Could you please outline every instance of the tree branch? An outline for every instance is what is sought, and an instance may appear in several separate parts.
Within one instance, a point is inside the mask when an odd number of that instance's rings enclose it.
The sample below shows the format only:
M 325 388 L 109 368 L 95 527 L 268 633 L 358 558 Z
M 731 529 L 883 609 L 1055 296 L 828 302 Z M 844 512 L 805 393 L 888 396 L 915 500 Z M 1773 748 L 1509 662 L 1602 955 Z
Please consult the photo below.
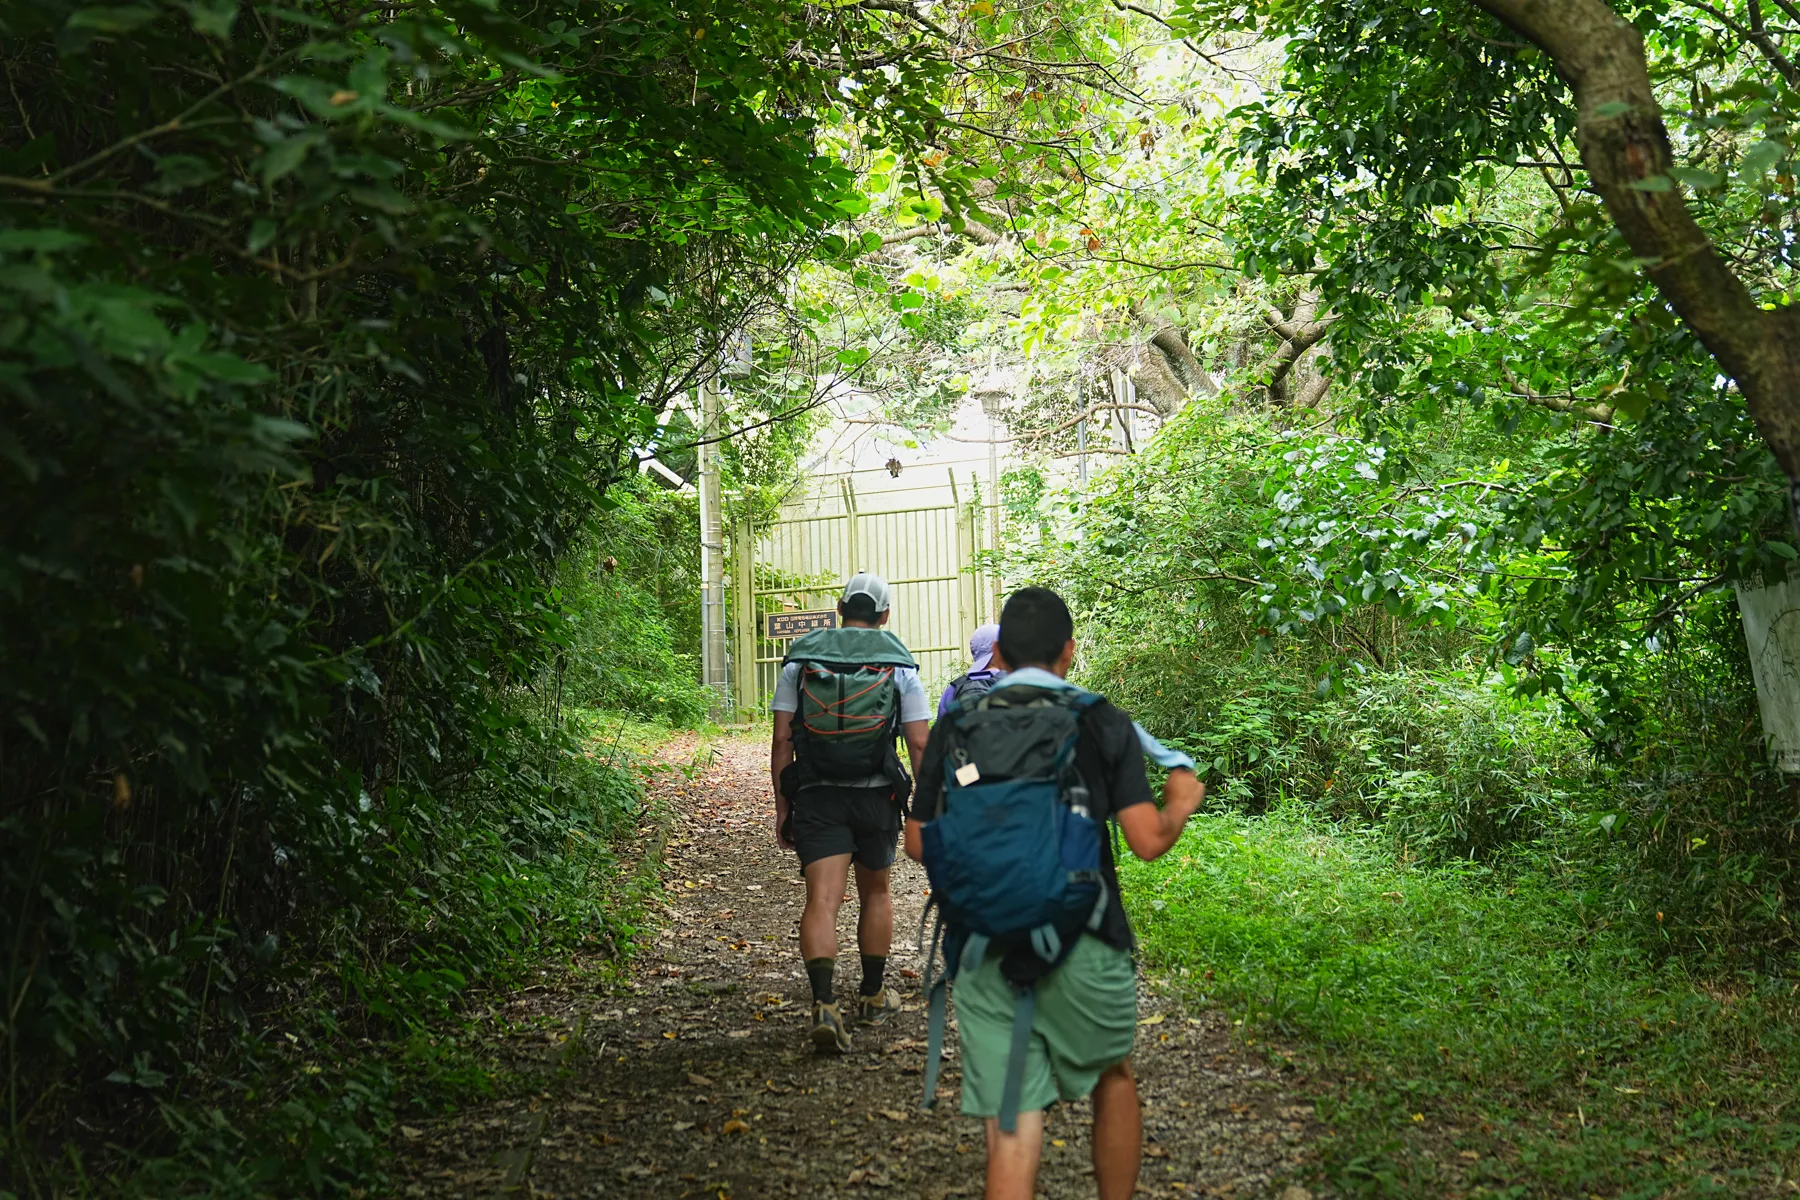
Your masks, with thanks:
M 1577 142 L 1585 166 L 1613 221 L 1664 297 L 1739 387 L 1751 415 L 1791 483 L 1800 480 L 1800 308 L 1782 307 L 1765 310 L 1723 259 L 1694 218 L 1684 194 L 1669 173 L 1674 163 L 1669 134 L 1651 85 L 1642 35 L 1602 0 L 1474 0 L 1478 6 L 1531 40 L 1548 54 L 1573 91 L 1577 109 Z
M 886 246 L 930 235 L 937 232 L 937 226 L 934 224 L 917 226 L 902 230 L 881 235 L 881 245 Z
M 1271 404 L 1285 406 L 1289 398 L 1287 390 L 1290 376 L 1304 354 L 1325 337 L 1338 319 L 1335 315 L 1317 316 L 1317 296 L 1304 294 L 1296 301 L 1293 316 L 1285 318 L 1271 306 L 1261 314 L 1263 322 L 1283 340 L 1271 362 L 1272 369 L 1267 385 Z M 1320 389 L 1311 398 L 1313 404 L 1323 398 L 1324 390 Z
M 1515 375 L 1510 366 L 1502 361 L 1500 368 L 1508 382 L 1510 393 L 1533 404 L 1559 412 L 1602 424 L 1611 425 L 1614 414 L 1614 407 L 1597 402 L 1592 402 L 1571 393 L 1561 396 L 1538 393 Z
M 1763 29 L 1759 7 L 1751 0 L 1752 26 L 1746 27 L 1718 8 L 1701 0 L 1678 0 L 1682 4 L 1706 13 L 1745 41 L 1756 46 L 1766 60 L 1781 74 L 1791 87 L 1800 87 L 1800 70 L 1781 50 L 1778 43 Z
M 1168 321 L 1148 312 L 1141 301 L 1134 300 L 1131 307 L 1134 315 L 1153 329 L 1149 343 L 1164 355 L 1177 379 L 1188 392 L 1210 396 L 1217 394 L 1217 388 L 1196 357 L 1181 330 Z

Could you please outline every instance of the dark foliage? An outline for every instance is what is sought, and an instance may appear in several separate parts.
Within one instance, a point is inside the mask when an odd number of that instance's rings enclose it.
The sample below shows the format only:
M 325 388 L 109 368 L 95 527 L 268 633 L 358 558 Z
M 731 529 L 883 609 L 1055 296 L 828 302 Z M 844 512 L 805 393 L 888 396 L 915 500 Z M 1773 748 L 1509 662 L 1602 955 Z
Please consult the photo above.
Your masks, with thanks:
M 715 339 L 833 220 L 845 172 L 815 154 L 809 113 L 837 100 L 824 49 L 876 36 L 877 17 L 847 11 L 835 22 L 793 3 L 730 12 L 687 3 L 402 6 L 8 3 L 0 4 L 0 55 L 11 109 L 0 131 L 0 865 L 5 1091 L 0 1188 L 40 1190 L 44 1152 L 81 1127 L 104 1130 L 212 1080 L 203 1070 L 298 993 L 336 993 L 332 1021 L 405 1020 L 442 1004 L 509 946 L 548 937 L 605 937 L 598 893 L 566 896 L 597 862 L 568 848 L 603 836 L 632 805 L 614 777 L 579 754 L 554 718 L 571 626 L 556 588 L 559 563 L 589 536 L 602 496 Z M 919 117 L 910 70 L 867 89 L 890 103 L 885 125 Z M 225 1146 L 213 1163 L 227 1177 L 257 1155 Z M 311 1183 L 325 1187 L 341 1163 L 309 1157 Z

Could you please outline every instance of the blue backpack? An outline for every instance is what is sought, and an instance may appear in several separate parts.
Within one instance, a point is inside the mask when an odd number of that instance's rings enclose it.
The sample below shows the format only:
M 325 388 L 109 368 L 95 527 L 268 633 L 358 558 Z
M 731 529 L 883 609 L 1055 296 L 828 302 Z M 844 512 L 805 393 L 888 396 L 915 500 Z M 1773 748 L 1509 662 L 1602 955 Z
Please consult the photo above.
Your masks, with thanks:
M 1102 874 L 1102 829 L 1089 810 L 1089 792 L 1075 764 L 1081 716 L 1103 697 L 1091 693 L 1011 684 L 960 701 L 948 712 L 942 808 L 922 829 L 923 862 L 932 885 L 920 932 L 935 908 L 937 919 L 927 951 L 923 982 L 930 1004 L 923 1107 L 934 1103 L 945 1026 L 947 985 L 962 967 L 974 968 L 989 953 L 1007 954 L 1008 977 L 1019 991 L 999 1118 L 1002 1130 L 1014 1132 L 1035 1004 L 1035 981 L 1062 962 L 1084 932 L 1098 931 L 1110 898 Z M 933 970 L 941 950 L 944 967 Z

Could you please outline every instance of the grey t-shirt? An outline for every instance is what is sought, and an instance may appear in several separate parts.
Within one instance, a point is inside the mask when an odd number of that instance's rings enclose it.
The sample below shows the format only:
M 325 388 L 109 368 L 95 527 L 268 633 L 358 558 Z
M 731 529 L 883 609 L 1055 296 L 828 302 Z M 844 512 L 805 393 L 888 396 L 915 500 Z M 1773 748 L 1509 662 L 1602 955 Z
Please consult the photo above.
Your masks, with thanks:
M 901 723 L 930 720 L 931 707 L 917 670 L 913 668 L 895 667 L 894 680 L 898 694 Z M 788 663 L 782 667 L 770 705 L 771 711 L 793 713 L 799 710 L 800 663 Z M 832 781 L 838 786 L 890 787 L 891 782 L 886 775 L 876 774 L 865 780 Z

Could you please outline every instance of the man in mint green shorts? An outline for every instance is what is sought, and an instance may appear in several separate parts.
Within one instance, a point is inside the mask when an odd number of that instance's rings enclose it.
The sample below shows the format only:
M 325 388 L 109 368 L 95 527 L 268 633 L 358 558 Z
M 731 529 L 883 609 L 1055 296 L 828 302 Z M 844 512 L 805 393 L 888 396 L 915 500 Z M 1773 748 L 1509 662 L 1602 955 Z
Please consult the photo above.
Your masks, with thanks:
M 1129 1061 L 1137 1020 L 1133 933 L 1122 905 L 1108 839 L 1103 839 L 1101 874 L 1110 896 L 1099 926 L 1081 938 L 1065 959 L 1035 984 L 1036 1001 L 1014 1132 L 1004 1132 L 998 1122 L 1019 994 L 1001 971 L 1006 958 L 992 953 L 958 975 L 953 992 L 962 1054 L 962 1112 L 986 1119 L 988 1200 L 1032 1200 L 1041 1148 L 1044 1109 L 1057 1101 L 1092 1095 L 1094 1107 L 1093 1162 L 1100 1200 L 1128 1200 L 1135 1188 L 1141 1153 L 1141 1114 Z M 1076 762 L 1089 791 L 1088 810 L 1096 821 L 1115 820 L 1135 856 L 1152 861 L 1170 849 L 1205 794 L 1191 766 L 1171 769 L 1158 809 L 1147 781 L 1143 744 L 1181 761 L 1146 737 L 1122 711 L 1101 699 L 1082 715 Z M 1075 653 L 1071 616 L 1061 598 L 1045 588 L 1024 588 L 1010 597 L 1000 619 L 999 656 L 1012 671 L 996 686 L 1062 687 Z M 905 829 L 905 852 L 920 859 L 923 826 L 941 811 L 948 722 L 940 720 L 927 743 Z

